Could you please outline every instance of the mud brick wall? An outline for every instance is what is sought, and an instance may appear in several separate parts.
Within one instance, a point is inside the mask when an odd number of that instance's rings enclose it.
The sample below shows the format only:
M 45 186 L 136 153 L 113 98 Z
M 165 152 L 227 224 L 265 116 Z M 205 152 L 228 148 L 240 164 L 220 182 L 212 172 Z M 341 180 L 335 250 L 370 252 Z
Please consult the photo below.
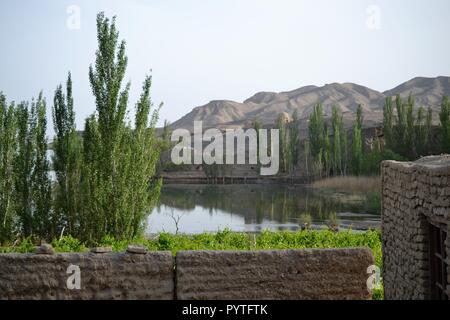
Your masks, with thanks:
M 430 275 L 429 242 L 428 227 L 430 222 L 445 225 L 449 234 L 450 225 L 450 155 L 425 157 L 415 162 L 406 162 L 386 161 L 382 162 L 382 224 L 383 280 L 386 299 L 430 299 Z M 447 236 L 446 246 L 447 257 L 450 257 L 450 240 Z M 450 295 L 450 285 L 446 289 Z M 447 274 L 450 275 L 450 267 Z M 447 282 L 450 283 L 450 276 Z
M 368 249 L 316 249 L 294 250 L 256 251 L 186 251 L 178 253 L 176 258 L 177 270 L 176 276 L 177 290 L 177 298 L 183 300 L 189 299 L 200 300 L 233 299 L 369 299 L 370 295 L 367 288 L 367 268 L 374 263 L 372 252 Z
M 173 299 L 174 295 L 173 266 L 173 258 L 170 252 L 153 252 L 145 254 L 115 253 L 55 254 L 51 255 L 37 254 L 0 254 L 0 299 L 116 299 Z M 70 265 L 76 265 L 80 267 L 81 289 L 68 290 L 67 279 L 72 274 L 67 274 L 67 270 Z
M 174 260 L 170 252 L 150 252 L 143 254 L 121 253 L 47 254 L 0 254 L 0 299 L 194 299 L 369 299 L 370 295 L 367 289 L 367 268 L 374 263 L 371 250 L 364 248 L 334 249 L 255 251 L 181 251 Z M 67 285 L 67 268 L 71 265 L 79 265 L 81 273 L 81 290 L 68 290 Z

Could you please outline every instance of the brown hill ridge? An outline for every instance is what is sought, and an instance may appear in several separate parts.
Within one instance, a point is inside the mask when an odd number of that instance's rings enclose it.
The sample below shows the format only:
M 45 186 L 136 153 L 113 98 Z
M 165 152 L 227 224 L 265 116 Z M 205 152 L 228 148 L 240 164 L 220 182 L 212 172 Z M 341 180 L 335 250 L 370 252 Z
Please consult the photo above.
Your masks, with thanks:
M 407 97 L 411 92 L 415 96 L 416 106 L 431 107 L 438 111 L 443 95 L 450 95 L 450 77 L 440 77 L 434 78 L 416 77 L 388 91 L 381 92 L 353 83 L 333 83 L 318 87 L 313 85 L 300 88 L 295 90 L 277 93 L 273 92 L 259 92 L 241 103 L 228 100 L 216 100 L 195 108 L 190 112 L 171 125 L 172 129 L 181 128 L 192 130 L 193 121 L 203 121 L 203 127 L 233 128 L 249 126 L 251 122 L 257 119 L 265 125 L 272 125 L 280 113 L 285 112 L 291 116 L 296 109 L 301 122 L 305 124 L 315 104 L 319 102 L 323 104 L 326 116 L 330 116 L 332 106 L 336 105 L 340 107 L 347 125 L 352 122 L 358 104 L 363 105 L 365 126 L 373 126 L 382 122 L 382 111 L 385 98 L 399 94 L 403 97 Z

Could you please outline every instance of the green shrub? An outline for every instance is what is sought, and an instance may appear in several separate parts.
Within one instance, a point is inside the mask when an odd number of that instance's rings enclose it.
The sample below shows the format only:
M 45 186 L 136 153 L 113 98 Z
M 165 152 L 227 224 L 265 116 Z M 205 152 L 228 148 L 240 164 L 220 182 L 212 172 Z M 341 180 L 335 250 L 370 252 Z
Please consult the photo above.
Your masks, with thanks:
M 362 167 L 362 174 L 367 175 L 380 175 L 380 168 L 381 162 L 385 160 L 406 161 L 407 159 L 389 149 L 385 149 L 380 152 L 376 150 L 368 153 L 364 154 L 363 158 Z
M 366 210 L 368 213 L 377 214 L 381 214 L 381 193 L 379 192 L 371 192 L 367 194 Z
M 78 239 L 74 238 L 71 236 L 65 236 L 57 240 L 53 240 L 51 244 L 54 248 L 56 252 L 82 252 L 87 251 L 87 249 Z
M 28 253 L 33 252 L 35 248 L 34 239 L 30 236 L 23 239 L 19 242 L 9 246 L 0 247 L 0 253 Z
M 383 300 L 384 298 L 384 288 L 382 284 L 379 284 L 381 285 L 373 289 L 372 294 L 372 299 L 375 300 Z

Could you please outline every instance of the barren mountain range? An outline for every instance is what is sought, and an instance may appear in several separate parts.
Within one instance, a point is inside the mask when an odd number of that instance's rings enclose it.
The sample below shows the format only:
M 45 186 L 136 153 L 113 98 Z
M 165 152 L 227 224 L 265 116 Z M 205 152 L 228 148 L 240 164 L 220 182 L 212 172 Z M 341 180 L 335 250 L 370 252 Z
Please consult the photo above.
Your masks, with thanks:
M 441 77 L 434 78 L 416 77 L 390 90 L 381 92 L 353 83 L 333 83 L 318 87 L 313 85 L 286 92 L 259 92 L 241 103 L 228 100 L 214 100 L 202 106 L 197 107 L 171 125 L 171 129 L 182 128 L 192 130 L 193 121 L 202 120 L 204 128 L 212 127 L 223 128 L 249 127 L 254 120 L 258 119 L 263 125 L 268 126 L 274 124 L 278 116 L 284 112 L 291 116 L 296 110 L 300 120 L 300 126 L 304 127 L 315 104 L 323 103 L 325 115 L 330 117 L 332 105 L 337 105 L 341 110 L 347 127 L 351 125 L 358 104 L 363 105 L 364 126 L 369 127 L 379 125 L 382 120 L 382 112 L 385 98 L 399 94 L 405 98 L 411 93 L 415 96 L 416 107 L 422 106 L 434 109 L 434 116 L 437 117 L 443 95 L 450 96 L 450 77 Z

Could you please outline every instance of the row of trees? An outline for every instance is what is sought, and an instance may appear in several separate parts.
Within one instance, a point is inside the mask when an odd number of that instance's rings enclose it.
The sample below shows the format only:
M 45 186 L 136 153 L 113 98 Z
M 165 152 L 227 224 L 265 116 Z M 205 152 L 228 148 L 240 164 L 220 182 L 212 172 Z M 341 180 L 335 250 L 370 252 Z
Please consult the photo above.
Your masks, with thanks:
M 336 105 L 332 109 L 331 126 L 325 121 L 323 107 L 321 104 L 317 104 L 314 108 L 311 114 L 309 124 L 309 140 L 303 141 L 303 151 L 305 155 L 306 167 L 306 171 L 309 171 L 308 157 L 315 159 L 312 165 L 312 170 L 320 175 L 324 174 L 326 175 L 335 174 L 346 175 L 351 168 L 356 172 L 361 171 L 362 157 L 363 153 L 362 132 L 362 107 L 358 105 L 356 120 L 353 129 L 353 133 L 352 146 L 349 146 L 348 135 L 344 127 L 342 115 Z M 275 127 L 279 129 L 280 163 L 280 171 L 283 173 L 293 173 L 298 164 L 302 144 L 300 141 L 297 112 L 295 110 L 290 120 L 285 114 L 281 114 L 277 119 Z
M 323 108 L 322 104 L 317 104 L 314 108 L 310 116 L 309 127 L 309 140 L 303 141 L 303 150 L 305 157 L 306 172 L 310 171 L 308 160 L 310 157 L 314 159 L 310 170 L 319 175 L 345 175 L 351 172 L 357 174 L 361 173 L 363 158 L 362 123 L 362 107 L 358 106 L 356 116 L 356 120 L 353 126 L 351 144 L 349 146 L 349 135 L 344 127 L 343 118 L 337 106 L 333 106 L 330 125 L 325 121 Z M 280 131 L 280 171 L 284 173 L 292 173 L 298 165 L 302 143 L 300 141 L 297 112 L 295 111 L 291 119 L 287 120 L 285 115 L 280 115 L 276 122 L 276 126 Z
M 450 153 L 450 105 L 447 97 L 443 98 L 439 115 L 440 124 L 434 131 L 438 133 L 433 137 L 433 127 L 432 123 L 433 115 L 431 108 L 426 109 L 422 107 L 416 109 L 414 105 L 414 98 L 411 94 L 405 101 L 398 95 L 394 98 L 387 98 L 383 109 L 383 127 L 381 136 L 371 137 L 375 140 L 374 147 L 370 150 L 366 150 L 363 138 L 362 125 L 363 121 L 362 106 L 358 106 L 352 129 L 347 132 L 343 126 L 342 115 L 336 105 L 332 109 L 332 114 L 329 123 L 324 118 L 323 106 L 319 103 L 315 106 L 309 120 L 309 141 L 305 141 L 306 161 L 309 153 L 314 160 L 312 170 L 317 176 L 341 175 L 352 174 L 357 175 L 378 173 L 380 162 L 387 159 L 398 160 L 414 160 L 431 152 Z M 431 142 L 436 136 L 441 144 L 436 148 Z M 347 140 L 351 136 L 351 143 Z
M 298 115 L 296 109 L 292 115 L 292 119 L 290 119 L 284 114 L 280 114 L 275 123 L 275 127 L 279 129 L 279 144 L 280 166 L 280 171 L 283 173 L 291 173 L 297 165 L 298 163 L 300 148 L 300 138 L 298 130 Z M 259 150 L 259 144 L 258 147 Z
M 8 104 L 4 95 L 0 92 L 0 233 L 0 240 L 12 238 L 16 231 L 15 226 L 20 225 L 22 234 L 29 235 L 35 232 L 41 234 L 48 234 L 51 228 L 50 221 L 50 210 L 51 188 L 49 176 L 49 163 L 46 156 L 47 147 L 46 140 L 46 103 L 41 92 L 38 98 L 30 103 L 24 102 L 17 105 L 13 103 Z
M 309 119 L 309 139 L 300 142 L 297 111 L 293 113 L 292 120 L 286 113 L 280 114 L 275 123 L 275 128 L 279 128 L 279 139 L 280 173 L 293 174 L 298 167 L 301 152 L 303 150 L 305 175 L 310 176 L 314 175 L 318 177 L 336 175 L 370 175 L 379 173 L 380 162 L 387 159 L 398 160 L 414 160 L 422 156 L 438 152 L 450 153 L 450 105 L 447 97 L 443 98 L 439 115 L 440 124 L 437 128 L 432 126 L 433 113 L 431 108 L 420 107 L 416 109 L 414 98 L 411 94 L 406 100 L 398 96 L 386 99 L 383 109 L 383 126 L 381 130 L 373 129 L 369 136 L 364 136 L 363 129 L 363 109 L 361 105 L 357 107 L 355 120 L 349 129 L 345 128 L 342 114 L 337 106 L 332 106 L 330 119 L 326 119 L 322 104 L 315 105 Z M 204 165 L 204 169 L 207 176 L 212 178 L 231 174 L 233 165 Z M 261 123 L 256 118 L 253 124 L 253 129 L 257 130 L 262 128 Z M 168 125 L 166 125 L 162 135 L 168 137 Z M 435 140 L 441 144 L 438 148 L 430 142 Z
M 320 175 L 346 175 L 349 170 L 349 158 L 348 135 L 344 127 L 342 115 L 337 106 L 332 106 L 331 128 L 325 120 L 322 104 L 317 104 L 314 108 L 309 120 L 309 150 L 310 154 L 315 161 L 313 170 Z M 355 154 L 354 158 L 359 159 L 361 152 L 361 144 L 362 110 L 361 106 L 358 106 L 357 117 L 354 128 L 357 140 L 354 141 L 353 145 L 352 154 Z
M 421 106 L 415 112 L 414 105 L 414 98 L 411 94 L 405 102 L 398 94 L 395 99 L 395 115 L 392 99 L 387 97 L 383 111 L 383 128 L 386 147 L 394 151 L 400 155 L 408 159 L 415 159 L 422 155 L 428 154 L 429 150 L 429 142 L 431 137 L 432 121 L 432 108 L 426 110 Z
M 72 81 L 70 72 L 64 89 L 61 84 L 56 88 L 52 109 L 55 135 L 53 146 L 52 164 L 48 159 L 46 133 L 46 102 L 41 93 L 36 101 L 8 105 L 4 95 L 0 93 L 0 243 L 19 237 L 34 236 L 41 239 L 51 239 L 66 233 L 92 244 L 107 235 L 120 239 L 130 239 L 142 233 L 147 215 L 159 197 L 161 181 L 153 178 L 159 158 L 161 143 L 156 137 L 155 128 L 161 104 L 154 109 L 150 99 L 151 77 L 147 76 L 143 84 L 141 97 L 136 105 L 133 126 L 126 117 L 130 84 L 122 85 L 127 63 L 124 41 L 119 42 L 114 18 L 110 21 L 101 12 L 97 17 L 98 48 L 94 66 L 89 67 L 89 78 L 96 105 L 96 112 L 86 119 L 83 135 L 76 132 Z M 50 177 L 50 168 L 55 172 L 55 182 Z

